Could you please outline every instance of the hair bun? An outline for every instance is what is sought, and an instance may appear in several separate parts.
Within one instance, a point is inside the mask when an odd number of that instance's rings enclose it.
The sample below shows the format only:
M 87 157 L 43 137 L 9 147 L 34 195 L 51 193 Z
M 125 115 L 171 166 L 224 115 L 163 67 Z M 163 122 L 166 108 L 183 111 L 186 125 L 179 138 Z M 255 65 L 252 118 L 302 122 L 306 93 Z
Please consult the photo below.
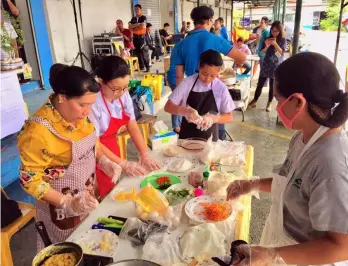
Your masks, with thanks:
M 334 96 L 333 100 L 335 103 L 339 103 L 343 101 L 347 96 L 348 98 L 348 93 L 343 91 L 339 89 L 340 90 L 337 90 Z

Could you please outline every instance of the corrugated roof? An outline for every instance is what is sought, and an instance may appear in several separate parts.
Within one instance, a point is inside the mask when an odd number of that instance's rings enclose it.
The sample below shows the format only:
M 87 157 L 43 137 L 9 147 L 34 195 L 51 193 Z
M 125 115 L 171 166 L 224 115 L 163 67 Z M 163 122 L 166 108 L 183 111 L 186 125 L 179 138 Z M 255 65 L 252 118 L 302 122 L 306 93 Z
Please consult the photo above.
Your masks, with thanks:
M 251 4 L 251 5 L 259 7 L 260 6 L 265 6 L 265 7 L 274 5 L 275 1 L 276 0 L 232 0 L 228 2 L 232 3 L 230 2 L 234 1 L 232 2 L 243 2 L 247 4 Z

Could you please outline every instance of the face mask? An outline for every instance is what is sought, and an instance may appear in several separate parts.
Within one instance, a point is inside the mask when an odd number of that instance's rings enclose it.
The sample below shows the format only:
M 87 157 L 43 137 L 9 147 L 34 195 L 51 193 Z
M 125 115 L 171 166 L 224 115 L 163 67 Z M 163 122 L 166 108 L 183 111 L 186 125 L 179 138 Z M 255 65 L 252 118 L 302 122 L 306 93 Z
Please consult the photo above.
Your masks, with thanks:
M 286 128 L 291 129 L 293 128 L 293 124 L 296 119 L 300 114 L 303 110 L 305 106 L 306 102 L 306 100 L 301 93 L 296 93 L 292 95 L 279 104 L 279 105 L 276 109 L 279 116 L 279 117 L 283 123 Z M 284 113 L 282 108 L 284 107 L 286 103 L 290 101 L 293 97 L 297 98 L 302 99 L 303 103 L 304 103 L 300 108 L 294 115 L 292 118 L 290 118 L 286 117 Z

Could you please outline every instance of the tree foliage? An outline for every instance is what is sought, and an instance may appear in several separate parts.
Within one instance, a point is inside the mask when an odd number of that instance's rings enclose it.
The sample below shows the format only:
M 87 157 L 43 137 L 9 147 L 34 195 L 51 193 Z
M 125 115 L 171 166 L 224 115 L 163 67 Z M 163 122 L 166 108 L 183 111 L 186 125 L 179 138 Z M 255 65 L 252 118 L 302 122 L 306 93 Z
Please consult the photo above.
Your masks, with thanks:
M 339 17 L 340 7 L 341 0 L 329 0 L 328 2 L 328 6 L 326 10 L 327 16 L 327 18 L 322 20 L 320 24 L 321 29 L 325 30 L 326 31 L 337 31 L 339 23 L 341 23 L 341 21 L 339 21 Z M 346 9 L 342 12 L 346 12 L 348 8 L 344 8 Z

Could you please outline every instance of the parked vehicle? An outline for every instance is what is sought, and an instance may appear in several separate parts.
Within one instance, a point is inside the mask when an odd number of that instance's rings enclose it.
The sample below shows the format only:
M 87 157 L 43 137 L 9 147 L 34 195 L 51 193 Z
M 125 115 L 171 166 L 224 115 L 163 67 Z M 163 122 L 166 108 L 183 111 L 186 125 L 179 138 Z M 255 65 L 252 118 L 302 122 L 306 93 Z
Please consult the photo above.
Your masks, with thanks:
M 344 13 L 342 19 L 342 23 L 343 27 L 347 33 L 348 31 L 348 13 Z
M 294 22 L 285 22 L 284 28 L 285 32 L 286 44 L 286 52 L 289 52 L 293 37 L 294 33 Z M 308 46 L 308 43 L 305 32 L 305 30 L 301 25 L 299 35 L 299 49 L 303 46 Z

